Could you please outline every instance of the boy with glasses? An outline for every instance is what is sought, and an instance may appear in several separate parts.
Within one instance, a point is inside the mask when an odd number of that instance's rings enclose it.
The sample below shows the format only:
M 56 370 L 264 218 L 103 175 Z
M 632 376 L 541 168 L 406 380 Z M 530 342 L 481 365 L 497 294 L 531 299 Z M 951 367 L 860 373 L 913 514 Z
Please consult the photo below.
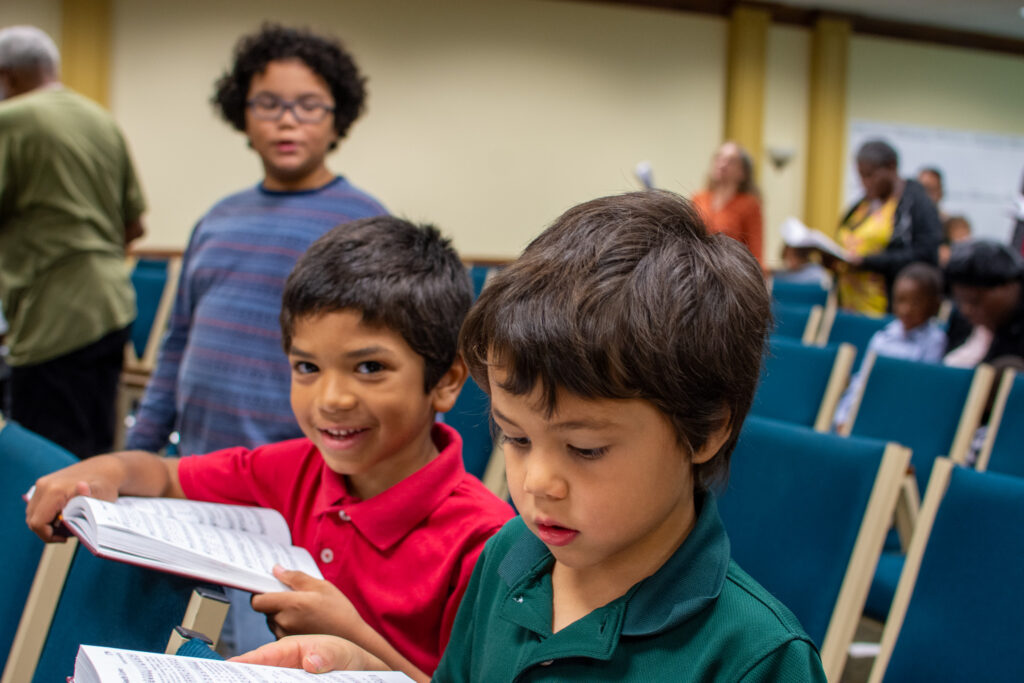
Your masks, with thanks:
M 265 174 L 260 183 L 217 202 L 196 225 L 185 253 L 175 304 L 156 366 L 126 443 L 127 449 L 159 452 L 174 430 L 180 435 L 179 450 L 184 456 L 234 446 L 254 447 L 303 435 L 289 406 L 290 368 L 280 353 L 279 315 L 284 281 L 298 259 L 314 241 L 337 224 L 388 213 L 377 200 L 327 169 L 326 158 L 363 110 L 366 83 L 353 60 L 339 42 L 304 31 L 269 24 L 238 42 L 233 67 L 218 80 L 212 102 L 226 121 L 245 134 L 249 146 L 259 155 Z M 250 612 L 247 594 L 239 594 L 225 633 L 243 650 L 272 638 L 261 617 Z M 238 620 L 246 613 L 255 617 L 244 627 Z

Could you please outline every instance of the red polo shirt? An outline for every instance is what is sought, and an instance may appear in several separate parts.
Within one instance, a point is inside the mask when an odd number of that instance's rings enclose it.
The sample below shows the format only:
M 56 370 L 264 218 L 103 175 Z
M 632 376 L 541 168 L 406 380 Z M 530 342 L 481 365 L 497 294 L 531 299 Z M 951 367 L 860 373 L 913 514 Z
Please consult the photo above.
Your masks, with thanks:
M 448 641 L 453 622 L 477 558 L 487 540 L 513 515 L 513 510 L 464 470 L 461 455 L 462 441 L 455 429 L 436 423 L 431 434 L 440 455 L 412 475 L 367 501 L 348 494 L 343 477 L 328 468 L 309 439 L 295 439 L 250 450 L 237 448 L 181 459 L 179 467 L 180 484 L 189 499 L 267 507 L 280 511 L 288 523 L 294 543 L 310 551 L 324 576 L 348 597 L 364 620 L 421 670 L 432 674 Z

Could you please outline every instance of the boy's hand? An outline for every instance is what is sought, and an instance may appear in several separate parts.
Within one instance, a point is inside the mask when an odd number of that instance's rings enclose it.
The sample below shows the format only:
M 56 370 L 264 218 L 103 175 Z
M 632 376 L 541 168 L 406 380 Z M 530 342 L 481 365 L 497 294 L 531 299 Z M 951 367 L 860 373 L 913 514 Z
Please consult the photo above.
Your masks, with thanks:
M 72 497 L 83 495 L 112 501 L 117 499 L 119 486 L 124 477 L 123 467 L 116 457 L 109 456 L 96 456 L 45 476 L 37 480 L 32 498 L 28 502 L 26 510 L 26 521 L 30 529 L 46 542 L 63 542 L 65 538 L 54 533 L 54 526 L 62 509 Z
M 389 671 L 382 661 L 349 641 L 334 636 L 324 635 L 302 635 L 287 637 L 231 659 L 230 661 L 280 667 L 303 669 L 308 672 L 317 673 L 338 670 L 367 671 Z
M 286 569 L 276 566 L 273 571 L 275 577 L 291 589 L 291 591 L 254 595 L 251 601 L 254 610 L 268 615 L 268 622 L 275 635 L 280 638 L 288 635 L 325 633 L 359 641 L 362 630 L 369 628 L 350 601 L 339 589 L 329 582 L 315 578 L 300 571 Z

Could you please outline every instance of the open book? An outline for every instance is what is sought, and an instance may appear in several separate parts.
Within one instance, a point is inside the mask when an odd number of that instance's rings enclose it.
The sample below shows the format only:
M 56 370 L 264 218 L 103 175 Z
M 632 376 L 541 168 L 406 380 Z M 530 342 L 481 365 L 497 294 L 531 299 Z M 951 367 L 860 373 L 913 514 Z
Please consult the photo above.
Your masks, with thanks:
M 269 509 L 164 498 L 121 498 L 115 503 L 79 496 L 70 500 L 62 512 L 62 522 L 94 555 L 259 593 L 289 590 L 271 574 L 274 564 L 302 571 L 317 578 L 323 578 L 312 557 L 305 549 L 293 546 L 286 522 L 278 512 Z
M 270 683 L 294 681 L 301 683 L 399 683 L 411 681 L 410 677 L 398 672 L 333 672 L 322 674 L 314 674 L 299 670 L 150 653 L 87 645 L 82 645 L 76 658 L 73 683 L 206 683 L 210 681 L 229 681 L 237 683 Z
M 846 261 L 845 250 L 836 242 L 820 231 L 810 228 L 796 218 L 790 217 L 783 222 L 780 228 L 780 233 L 784 243 L 789 246 L 796 247 L 806 247 L 820 250 L 842 261 Z

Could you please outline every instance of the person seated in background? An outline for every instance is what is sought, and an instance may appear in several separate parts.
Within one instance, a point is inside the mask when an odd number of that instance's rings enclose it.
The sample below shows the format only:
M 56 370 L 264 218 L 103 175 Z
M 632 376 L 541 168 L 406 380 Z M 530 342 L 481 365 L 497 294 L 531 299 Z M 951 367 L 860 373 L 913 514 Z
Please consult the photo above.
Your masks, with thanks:
M 920 170 L 917 179 L 935 206 L 939 214 L 941 220 L 945 221 L 946 215 L 942 210 L 941 203 L 944 197 L 944 178 L 941 170 L 936 167 L 925 167 Z
M 812 259 L 812 255 L 816 250 L 810 247 L 796 247 L 784 244 L 781 253 L 783 268 L 773 271 L 772 276 L 774 280 L 784 282 L 799 284 L 816 284 L 826 289 L 830 284 L 831 277 L 826 269 L 819 263 Z
M 934 319 L 938 312 L 942 300 L 943 288 L 942 273 L 937 267 L 922 263 L 912 263 L 901 270 L 896 279 L 893 291 L 893 313 L 897 318 L 872 335 L 864 354 L 873 352 L 877 355 L 921 362 L 937 363 L 942 360 L 946 345 L 946 333 Z M 836 429 L 846 423 L 854 402 L 863 390 L 865 378 L 863 366 L 852 378 L 837 407 L 833 422 Z
M 817 649 L 790 612 L 735 564 L 711 487 L 726 480 L 730 457 L 752 400 L 770 324 L 770 302 L 758 263 L 744 246 L 722 235 L 709 234 L 691 204 L 670 192 L 650 191 L 596 199 L 568 210 L 489 283 L 466 318 L 459 346 L 479 386 L 486 388 L 504 452 L 509 487 L 520 516 L 505 525 L 480 556 L 435 680 L 447 682 L 533 680 L 564 681 L 825 681 Z M 332 668 L 381 669 L 383 662 L 348 642 L 316 636 L 282 640 L 240 657 L 240 661 L 321 671 Z
M 468 371 L 457 351 L 458 332 L 472 298 L 468 274 L 451 244 L 434 227 L 419 227 L 392 217 L 375 217 L 336 227 L 314 243 L 298 263 L 285 284 L 281 318 L 282 342 L 292 368 L 291 406 L 305 437 L 252 449 L 233 448 L 177 460 L 139 451 L 102 455 L 39 479 L 27 510 L 28 525 L 46 541 L 54 541 L 52 524 L 71 496 L 86 495 L 112 500 L 121 495 L 160 496 L 272 508 L 284 515 L 295 543 L 311 552 L 326 580 L 275 567 L 275 576 L 293 590 L 252 596 L 253 608 L 268 615 L 276 635 L 330 632 L 380 654 L 392 666 L 423 675 L 437 668 L 477 558 L 487 540 L 512 516 L 513 510 L 463 469 L 460 436 L 451 428 L 435 422 L 435 414 L 452 409 Z
M 899 157 L 895 149 L 883 140 L 870 140 L 861 145 L 856 154 L 857 169 L 865 195 L 853 204 L 841 221 L 836 240 L 846 251 L 845 262 L 836 263 L 839 306 L 870 315 L 882 315 L 890 310 L 890 299 L 896 276 L 904 266 L 917 261 L 936 264 L 942 229 L 935 206 L 917 180 L 900 178 L 898 170 Z
M 702 215 L 710 231 L 723 233 L 745 244 L 758 261 L 762 262 L 763 223 L 760 196 L 754 181 L 753 161 L 748 152 L 736 142 L 727 141 L 719 147 L 713 158 L 707 181 L 707 187 L 694 195 L 692 201 Z
M 948 262 L 952 246 L 954 243 L 965 241 L 970 239 L 972 233 L 971 226 L 967 218 L 961 215 L 954 215 L 946 218 L 943 222 L 943 242 L 939 247 L 938 258 L 940 266 L 944 268 Z
M 973 367 L 982 362 L 1005 356 L 1024 357 L 1024 295 L 1021 290 L 1024 279 L 1024 259 L 1008 246 L 989 240 L 971 240 L 954 244 L 945 270 L 946 278 L 951 287 L 954 305 L 948 328 L 945 364 L 960 367 Z

